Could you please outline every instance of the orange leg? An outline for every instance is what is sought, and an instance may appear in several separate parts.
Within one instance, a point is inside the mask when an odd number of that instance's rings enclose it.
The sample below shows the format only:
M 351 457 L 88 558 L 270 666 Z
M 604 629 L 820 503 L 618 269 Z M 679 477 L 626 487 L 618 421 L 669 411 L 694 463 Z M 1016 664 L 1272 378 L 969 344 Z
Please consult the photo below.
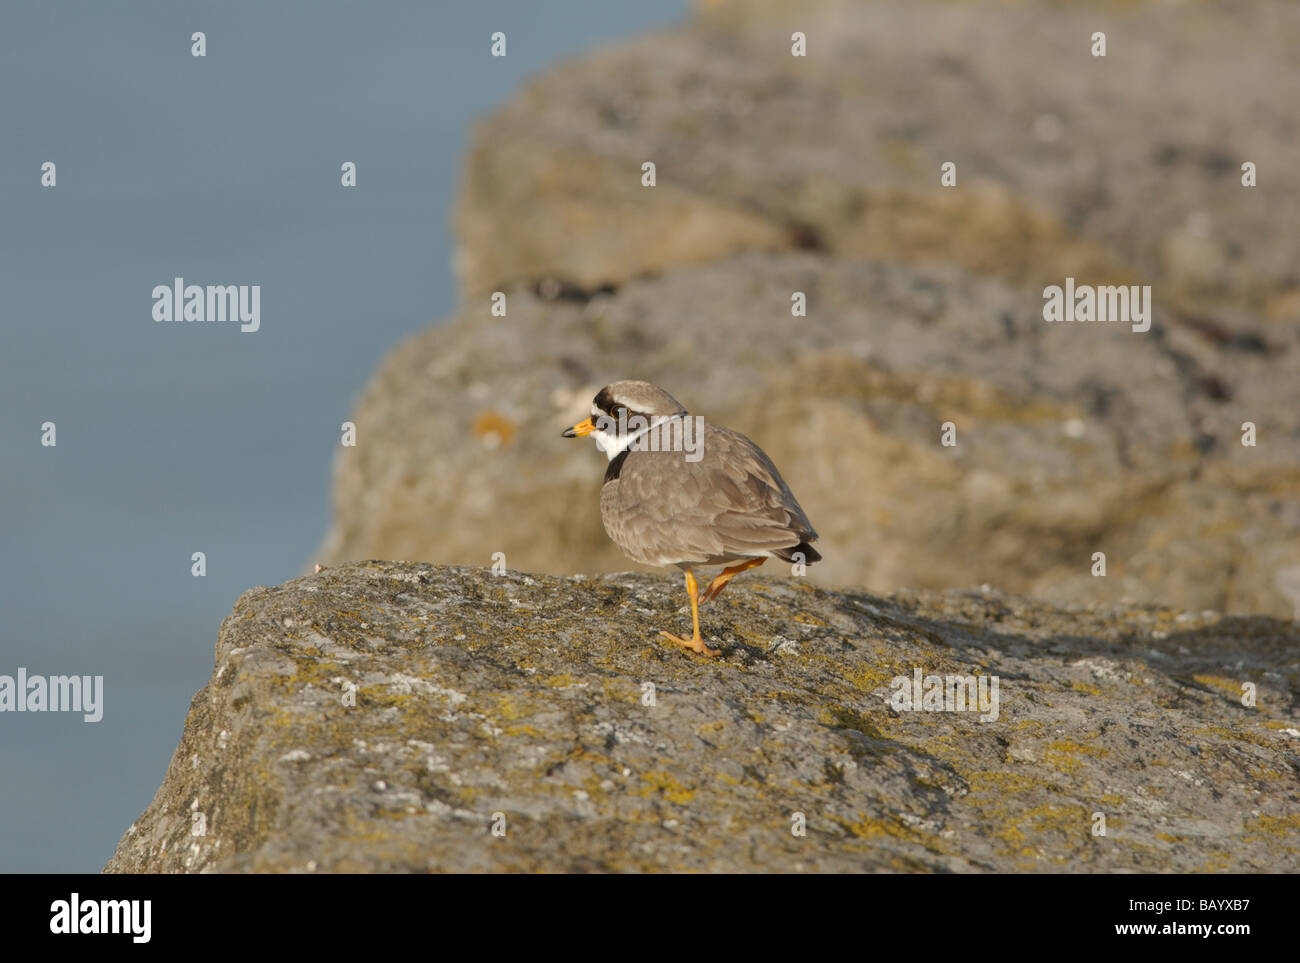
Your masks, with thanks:
M 685 569 L 685 575 L 686 587 L 691 599 L 693 623 L 693 636 L 689 638 L 681 637 L 665 631 L 660 631 L 662 635 L 684 646 L 707 656 L 716 656 L 720 654 L 720 650 L 711 649 L 704 642 L 700 634 L 699 615 L 699 590 L 697 581 L 691 569 Z
M 710 601 L 719 595 L 732 578 L 744 571 L 759 566 L 765 561 L 767 557 L 760 557 L 726 568 L 714 578 L 701 598 L 701 603 Z

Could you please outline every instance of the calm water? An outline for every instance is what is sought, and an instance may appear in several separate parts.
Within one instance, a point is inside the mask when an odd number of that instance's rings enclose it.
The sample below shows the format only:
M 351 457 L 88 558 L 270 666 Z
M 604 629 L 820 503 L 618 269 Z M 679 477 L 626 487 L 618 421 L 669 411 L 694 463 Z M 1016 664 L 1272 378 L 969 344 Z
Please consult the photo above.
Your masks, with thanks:
M 189 700 L 210 676 L 217 628 L 240 592 L 296 576 L 328 525 L 329 470 L 341 423 L 374 367 L 392 346 L 453 307 L 448 223 L 471 122 L 557 59 L 685 16 L 687 1 L 629 3 L 598 0 L 269 4 L 262 2 L 59 4 L 6 0 L 0 10 L 0 630 L 0 673 L 104 675 L 104 719 L 88 725 L 77 715 L 0 713 L 0 871 L 97 871 L 156 790 L 180 735 Z M 261 284 L 261 331 L 247 335 L 232 324 L 158 324 L 151 319 L 152 289 L 179 276 L 198 284 Z M 490 34 L 507 34 L 508 57 L 488 57 Z M 358 188 L 340 187 L 342 162 L 358 164 Z M 206 32 L 207 58 L 190 56 L 192 32 Z M 57 187 L 40 187 L 41 164 L 57 164 Z M 57 446 L 41 447 L 41 424 L 56 423 Z M 194 551 L 206 552 L 207 576 L 190 575 Z

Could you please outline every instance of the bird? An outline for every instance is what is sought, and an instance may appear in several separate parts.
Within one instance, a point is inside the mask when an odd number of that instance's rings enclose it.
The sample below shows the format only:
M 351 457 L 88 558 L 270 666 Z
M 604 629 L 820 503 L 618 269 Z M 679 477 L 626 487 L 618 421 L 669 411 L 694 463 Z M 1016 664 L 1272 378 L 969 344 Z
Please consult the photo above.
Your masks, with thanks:
M 608 458 L 600 499 L 601 520 L 608 536 L 633 561 L 654 566 L 677 566 L 682 570 L 691 605 L 693 632 L 689 638 L 664 630 L 659 634 L 704 656 L 715 657 L 722 653 L 708 646 L 700 634 L 699 606 L 717 597 L 735 576 L 772 558 L 808 564 L 822 560 L 811 544 L 819 536 L 770 457 L 745 435 L 691 415 L 668 391 L 646 381 L 624 380 L 608 384 L 595 395 L 589 418 L 562 431 L 563 438 L 591 436 Z M 723 566 L 701 593 L 695 570 Z

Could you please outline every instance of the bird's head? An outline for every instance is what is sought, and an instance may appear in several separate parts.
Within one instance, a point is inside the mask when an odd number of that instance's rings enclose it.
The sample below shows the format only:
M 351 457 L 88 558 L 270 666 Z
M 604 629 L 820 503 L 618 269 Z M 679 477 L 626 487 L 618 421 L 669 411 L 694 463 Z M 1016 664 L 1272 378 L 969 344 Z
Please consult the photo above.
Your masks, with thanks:
M 598 446 L 612 460 L 642 434 L 664 422 L 687 414 L 686 409 L 666 391 L 650 383 L 642 381 L 618 381 L 603 387 L 592 402 L 591 417 L 564 430 L 562 436 L 568 438 L 592 435 Z

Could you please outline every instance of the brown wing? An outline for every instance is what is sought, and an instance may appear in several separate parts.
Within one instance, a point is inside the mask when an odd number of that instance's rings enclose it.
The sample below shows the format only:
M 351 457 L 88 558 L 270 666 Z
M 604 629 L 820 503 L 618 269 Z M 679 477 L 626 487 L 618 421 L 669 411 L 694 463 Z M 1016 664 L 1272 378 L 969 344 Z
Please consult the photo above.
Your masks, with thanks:
M 634 560 L 657 565 L 685 562 L 716 564 L 764 555 L 817 539 L 817 534 L 770 458 L 748 438 L 732 430 L 705 424 L 700 461 L 688 461 L 685 452 L 628 451 L 621 465 L 611 464 L 611 477 L 602 490 L 602 519 L 609 536 Z

